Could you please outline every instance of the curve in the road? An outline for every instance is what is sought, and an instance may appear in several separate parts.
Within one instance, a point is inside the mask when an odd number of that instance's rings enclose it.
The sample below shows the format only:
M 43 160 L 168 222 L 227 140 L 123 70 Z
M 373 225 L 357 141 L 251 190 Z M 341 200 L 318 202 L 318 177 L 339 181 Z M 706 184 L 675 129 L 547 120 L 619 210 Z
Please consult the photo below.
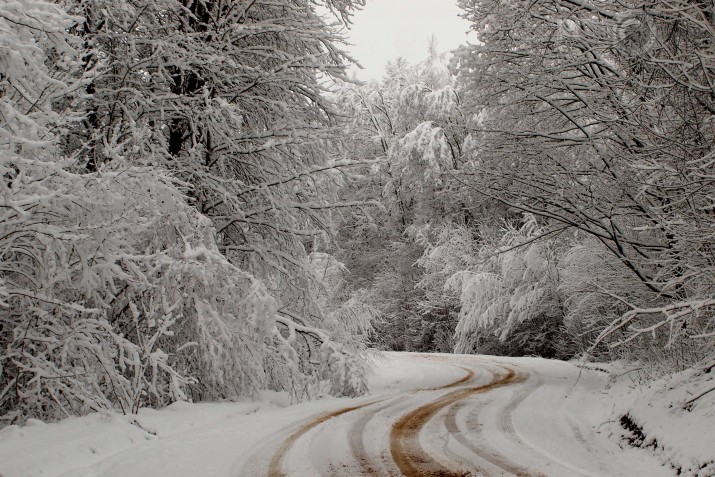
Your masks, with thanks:
M 468 470 L 449 468 L 438 462 L 428 453 L 424 450 L 419 442 L 419 434 L 422 428 L 441 410 L 475 394 L 485 392 L 495 388 L 513 383 L 522 379 L 514 369 L 506 368 L 507 373 L 498 377 L 495 373 L 493 379 L 489 383 L 479 386 L 456 390 L 405 415 L 393 425 L 390 437 L 390 446 L 393 459 L 405 477 L 465 477 L 471 474 Z
M 339 409 L 330 413 L 319 416 L 301 427 L 283 441 L 272 457 L 269 466 L 268 477 L 285 477 L 286 475 L 283 469 L 283 460 L 290 449 L 298 439 L 312 429 L 331 419 L 384 401 L 384 399 L 355 406 Z M 357 425 L 363 428 L 358 430 L 359 434 L 353 434 L 354 438 L 351 438 L 351 450 L 364 471 L 369 475 L 380 475 L 375 466 L 371 465 L 362 441 L 363 429 L 370 418 L 385 408 L 395 404 L 394 402 L 389 405 L 374 410 L 366 415 L 364 419 L 359 420 Z M 419 389 L 414 392 L 447 389 L 464 384 L 474 377 L 474 371 L 465 367 L 459 367 L 466 372 L 464 377 L 437 388 Z
M 396 404 L 401 403 L 407 399 L 403 396 L 384 405 L 367 411 L 355 422 L 350 431 L 350 445 L 353 456 L 359 464 L 362 475 L 371 476 L 377 476 L 392 475 L 392 472 L 382 468 L 382 464 L 391 465 L 384 461 L 388 459 L 382 456 L 383 462 L 376 462 L 369 455 L 365 448 L 364 439 L 366 426 L 377 414 L 390 408 L 394 408 Z M 466 383 L 474 378 L 475 372 L 471 369 L 459 366 L 465 371 L 465 375 L 461 378 L 452 382 L 438 387 L 430 388 L 417 389 L 413 392 L 444 390 L 459 386 Z

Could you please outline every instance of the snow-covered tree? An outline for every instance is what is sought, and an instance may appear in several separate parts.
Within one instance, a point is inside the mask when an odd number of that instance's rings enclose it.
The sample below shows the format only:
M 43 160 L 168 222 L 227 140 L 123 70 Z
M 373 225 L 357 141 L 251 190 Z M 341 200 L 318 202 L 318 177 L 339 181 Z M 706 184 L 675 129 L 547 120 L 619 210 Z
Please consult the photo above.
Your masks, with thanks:
M 628 305 L 630 309 L 611 329 L 629 329 L 634 334 L 661 330 L 679 340 L 699 340 L 710 348 L 712 344 L 712 256 L 709 245 L 715 225 L 712 221 L 712 180 L 709 171 L 714 140 L 710 123 L 713 111 L 710 82 L 715 66 L 712 62 L 712 5 L 703 2 L 667 1 L 625 3 L 616 1 L 584 2 L 553 0 L 507 3 L 489 0 L 463 0 L 461 4 L 479 36 L 479 44 L 462 49 L 458 61 L 466 108 L 472 115 L 471 129 L 475 140 L 462 178 L 476 194 L 501 203 L 506 207 L 538 216 L 554 227 L 567 227 L 588 235 L 628 270 L 632 280 L 641 284 L 625 287 L 632 290 L 643 286 L 650 292 Z M 617 302 L 620 283 L 602 284 Z
M 383 80 L 359 86 L 348 84 L 341 89 L 338 99 L 344 114 L 352 120 L 346 132 L 350 156 L 375 159 L 375 163 L 364 171 L 362 178 L 342 190 L 343 196 L 354 200 L 379 202 L 382 207 L 357 210 L 342 223 L 339 237 L 342 250 L 338 254 L 351 272 L 348 282 L 353 289 L 367 291 L 370 302 L 376 304 L 383 314 L 381 321 L 377 324 L 376 345 L 394 349 L 434 349 L 436 340 L 444 344 L 451 333 L 450 326 L 443 326 L 449 313 L 443 310 L 420 308 L 424 291 L 415 287 L 423 272 L 416 264 L 426 245 L 424 229 L 446 218 L 463 216 L 464 209 L 447 195 L 450 173 L 459 160 L 464 135 L 459 96 L 453 85 L 453 78 L 447 68 L 446 55 L 438 54 L 433 43 L 427 61 L 411 66 L 401 58 L 389 64 Z
M 324 303 L 322 281 L 305 249 L 330 232 L 330 210 L 336 206 L 337 171 L 349 164 L 332 156 L 331 128 L 336 119 L 323 95 L 322 74 L 340 75 L 345 57 L 336 47 L 337 27 L 329 27 L 312 3 L 278 6 L 270 2 L 72 2 L 30 1 L 0 11 L 0 65 L 0 166 L 2 170 L 0 234 L 0 409 L 3 424 L 31 417 L 54 418 L 101 409 L 135 412 L 141 405 L 163 406 L 173 401 L 250 395 L 263 388 L 288 391 L 296 400 L 326 391 L 339 395 L 363 392 L 366 367 L 360 353 L 372 314 L 358 306 Z M 334 1 L 322 3 L 344 23 L 354 3 Z
M 454 334 L 461 308 L 460 297 L 461 292 L 445 286 L 447 282 L 454 274 L 472 269 L 478 264 L 481 241 L 475 240 L 474 236 L 476 231 L 473 226 L 461 225 L 454 223 L 434 224 L 428 235 L 433 237 L 428 243 L 422 255 L 417 262 L 423 272 L 420 281 L 416 286 L 423 290 L 424 294 L 419 305 L 421 314 L 430 316 L 431 321 L 428 325 L 437 321 L 435 332 L 439 334 L 439 345 L 437 349 L 451 352 L 455 349 Z M 435 320 L 438 316 L 442 320 Z
M 452 274 L 443 281 L 445 291 L 459 297 L 459 321 L 456 327 L 456 352 L 497 352 L 501 354 L 535 354 L 545 356 L 567 356 L 574 350 L 562 349 L 561 340 L 564 311 L 558 288 L 559 282 L 556 253 L 557 242 L 536 240 L 544 233 L 533 217 L 527 216 L 519 228 L 507 227 L 494 243 L 484 236 L 476 243 L 467 229 L 454 229 L 444 236 L 423 260 L 425 267 L 434 268 L 435 264 L 448 260 L 444 267 Z M 494 337 L 502 344 L 495 343 Z
M 83 98 L 91 134 L 73 153 L 92 170 L 100 162 L 119 160 L 168 168 L 190 185 L 190 203 L 213 220 L 222 253 L 236 266 L 265 280 L 284 319 L 320 327 L 323 318 L 311 294 L 314 287 L 307 250 L 318 236 L 330 234 L 332 210 L 351 205 L 339 202 L 336 192 L 341 170 L 352 164 L 338 155 L 335 144 L 338 119 L 326 94 L 329 77 L 340 78 L 349 59 L 339 46 L 342 39 L 340 28 L 346 26 L 351 10 L 363 2 L 334 1 L 277 3 L 269 1 L 188 1 L 110 2 L 95 0 L 91 2 L 68 2 L 74 11 L 88 19 L 76 31 L 85 42 L 87 63 L 96 73 Z

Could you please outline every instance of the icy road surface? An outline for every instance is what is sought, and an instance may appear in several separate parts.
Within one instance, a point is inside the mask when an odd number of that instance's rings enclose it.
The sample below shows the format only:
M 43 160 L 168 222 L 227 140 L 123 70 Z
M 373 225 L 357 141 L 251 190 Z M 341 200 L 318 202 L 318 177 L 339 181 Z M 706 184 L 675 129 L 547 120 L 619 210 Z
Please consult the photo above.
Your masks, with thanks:
M 7 443 L 5 456 L 1 450 L 0 473 L 7 477 L 33 475 L 85 477 L 106 476 L 266 477 L 443 476 L 655 477 L 675 475 L 672 469 L 663 468 L 648 452 L 621 445 L 606 421 L 610 413 L 604 398 L 605 374 L 562 362 L 531 358 L 504 358 L 477 356 L 391 353 L 377 365 L 370 395 L 355 399 L 327 399 L 286 407 L 240 403 L 184 405 L 138 415 L 138 423 L 90 421 L 85 417 L 63 423 L 12 431 L 13 438 L 0 441 L 0 449 Z M 84 460 L 73 443 L 84 428 L 84 439 L 97 442 Z M 100 445 L 104 438 L 120 440 L 129 435 L 132 444 Z M 72 425 L 81 427 L 62 439 Z M 23 466 L 22 452 L 31 460 Z

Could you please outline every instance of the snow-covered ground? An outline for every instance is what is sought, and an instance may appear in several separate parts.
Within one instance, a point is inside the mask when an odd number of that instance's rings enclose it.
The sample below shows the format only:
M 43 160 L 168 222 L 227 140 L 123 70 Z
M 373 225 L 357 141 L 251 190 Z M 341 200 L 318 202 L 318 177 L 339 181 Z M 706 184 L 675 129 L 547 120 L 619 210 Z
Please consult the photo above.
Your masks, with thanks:
M 715 476 L 715 360 L 683 372 L 648 383 L 639 373 L 640 367 L 630 366 L 613 373 L 608 388 L 609 402 L 613 403 L 612 420 L 608 423 L 612 433 L 656 455 L 660 462 L 671 467 L 677 475 L 708 477 Z
M 515 359 L 479 356 L 390 354 L 376 362 L 370 395 L 355 399 L 326 399 L 290 406 L 283 394 L 266 393 L 260 402 L 178 403 L 163 410 L 142 410 L 137 416 L 97 415 L 69 419 L 53 425 L 33 421 L 22 427 L 11 426 L 0 431 L 0 474 L 4 477 L 47 476 L 222 476 L 421 475 L 502 475 L 615 477 L 620 476 L 673 476 L 679 467 L 684 475 L 713 476 L 715 451 L 715 396 L 706 395 L 688 409 L 673 404 L 674 398 L 682 402 L 713 385 L 712 372 L 702 369 L 653 384 L 650 388 L 634 387 L 627 375 L 610 382 L 607 373 L 561 362 L 532 358 Z M 632 442 L 643 446 L 636 449 L 621 436 L 634 438 L 618 421 L 627 412 L 644 436 Z

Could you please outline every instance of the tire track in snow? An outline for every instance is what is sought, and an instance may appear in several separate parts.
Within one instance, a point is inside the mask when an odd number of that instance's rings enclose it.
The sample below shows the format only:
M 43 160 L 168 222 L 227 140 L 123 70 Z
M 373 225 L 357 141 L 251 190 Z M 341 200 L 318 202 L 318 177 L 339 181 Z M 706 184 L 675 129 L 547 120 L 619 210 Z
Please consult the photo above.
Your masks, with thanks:
M 283 470 L 283 462 L 287 454 L 296 441 L 308 432 L 333 418 L 386 401 L 382 399 L 360 405 L 340 409 L 317 417 L 293 432 L 288 438 L 284 440 L 273 455 L 269 465 L 268 477 L 285 477 L 288 475 Z M 367 476 L 380 476 L 385 475 L 376 468 L 383 467 L 370 462 L 370 458 L 365 449 L 362 437 L 367 424 L 377 413 L 405 400 L 405 396 L 387 405 L 371 411 L 357 421 L 356 426 L 351 429 L 350 444 L 353 455 Z M 463 384 L 473 379 L 475 373 L 471 369 L 459 366 L 466 372 L 465 376 L 455 381 L 436 388 L 417 389 L 413 392 L 432 391 L 452 388 Z
M 471 473 L 462 469 L 451 469 L 438 462 L 424 450 L 419 442 L 419 434 L 422 428 L 441 410 L 453 405 L 470 396 L 513 383 L 523 379 L 514 369 L 506 368 L 507 374 L 498 377 L 494 374 L 492 381 L 484 385 L 456 390 L 414 410 L 401 418 L 393 425 L 390 436 L 390 446 L 393 459 L 404 476 L 409 477 L 468 477 Z
M 528 385 L 518 390 L 501 409 L 496 410 L 496 420 L 497 430 L 511 442 L 519 446 L 520 451 L 538 462 L 549 462 L 552 470 L 559 469 L 559 475 L 566 475 L 584 477 L 594 477 L 594 475 L 551 454 L 542 450 L 537 446 L 524 440 L 515 428 L 513 415 L 526 399 L 544 384 L 543 378 L 537 370 L 531 370 L 528 375 L 522 373 L 517 381 L 528 382 Z M 451 409 L 445 419 L 445 425 L 457 432 L 450 434 L 471 452 L 498 467 L 518 477 L 545 477 L 544 473 L 537 471 L 530 471 L 511 462 L 508 457 L 500 453 L 499 448 L 485 443 L 471 442 L 458 427 L 456 415 L 465 403 L 460 402 Z M 477 415 L 468 420 L 467 435 L 479 436 L 482 432 L 478 429 L 480 413 L 483 412 L 483 405 L 477 405 Z M 573 437 L 587 447 L 588 443 L 576 432 Z M 502 364 L 497 364 L 504 369 L 508 369 Z
M 531 450 L 532 455 L 538 456 L 551 462 L 551 464 L 560 467 L 563 471 L 568 473 L 573 476 L 589 477 L 593 475 L 585 469 L 573 465 L 543 450 L 531 443 L 525 441 L 518 433 L 515 429 L 513 415 L 516 410 L 528 397 L 532 393 L 543 384 L 543 377 L 537 372 L 532 372 L 533 384 L 515 395 L 508 404 L 502 411 L 498 423 L 502 432 L 509 436 L 512 441 L 519 444 L 522 449 L 527 450 Z M 589 445 L 571 423 L 568 424 L 574 432 L 573 437 L 578 441 L 585 446 Z M 543 474 L 536 474 L 540 476 Z
M 466 401 L 460 401 L 453 405 L 448 411 L 444 419 L 445 426 L 450 435 L 469 451 L 478 457 L 505 471 L 518 477 L 534 477 L 534 475 L 527 470 L 511 462 L 506 458 L 497 454 L 497 453 L 479 445 L 468 439 L 459 427 L 456 417 L 460 410 L 464 408 Z M 501 417 L 501 421 L 505 430 L 509 426 L 509 433 L 513 435 L 514 439 L 520 441 L 513 430 L 513 425 L 511 422 L 511 414 L 516 407 L 541 384 L 539 379 L 536 386 L 531 387 L 519 394 L 517 398 L 508 405 Z M 527 376 L 518 373 L 509 384 L 526 381 Z M 479 429 L 468 429 L 476 434 L 480 434 Z M 541 477 L 543 474 L 536 474 L 536 477 Z M 509 368 L 502 368 L 509 371 Z
M 359 464 L 362 475 L 379 477 L 385 475 L 391 475 L 393 474 L 385 468 L 392 462 L 387 462 L 384 455 L 380 456 L 381 462 L 377 463 L 374 459 L 371 459 L 365 447 L 365 431 L 368 423 L 379 413 L 405 401 L 407 397 L 403 397 L 397 399 L 390 403 L 367 412 L 357 420 L 351 429 L 349 438 L 351 451 L 356 460 Z
M 381 455 L 379 464 L 372 459 L 372 461 L 365 447 L 365 430 L 369 422 L 379 413 L 389 409 L 405 401 L 408 397 L 401 397 L 386 405 L 366 412 L 353 426 L 350 431 L 350 445 L 352 453 L 359 465 L 363 475 L 371 476 L 396 475 L 392 469 L 388 470 L 387 467 L 394 467 L 394 463 L 389 460 L 389 456 L 385 455 Z M 442 386 L 432 388 L 418 389 L 414 390 L 413 393 L 425 391 L 434 391 L 450 389 L 466 383 L 474 379 L 475 373 L 472 369 L 460 366 L 465 372 L 465 376 L 460 379 Z
M 288 451 L 298 439 L 312 429 L 329 420 L 352 411 L 358 410 L 377 403 L 382 402 L 382 400 L 365 403 L 361 405 L 339 409 L 330 413 L 324 414 L 317 417 L 307 424 L 302 426 L 285 440 L 281 444 L 271 460 L 269 466 L 268 477 L 285 477 L 287 474 L 283 472 L 282 467 L 283 461 Z
M 539 387 L 543 384 L 543 380 L 538 373 L 532 373 L 534 384 L 531 386 L 527 387 L 515 395 L 504 409 L 501 416 L 500 422 L 500 426 L 502 430 L 512 436 L 513 440 L 525 446 L 525 444 L 515 431 L 513 420 L 513 413 L 527 398 L 531 394 Z M 526 375 L 523 379 L 526 380 Z

